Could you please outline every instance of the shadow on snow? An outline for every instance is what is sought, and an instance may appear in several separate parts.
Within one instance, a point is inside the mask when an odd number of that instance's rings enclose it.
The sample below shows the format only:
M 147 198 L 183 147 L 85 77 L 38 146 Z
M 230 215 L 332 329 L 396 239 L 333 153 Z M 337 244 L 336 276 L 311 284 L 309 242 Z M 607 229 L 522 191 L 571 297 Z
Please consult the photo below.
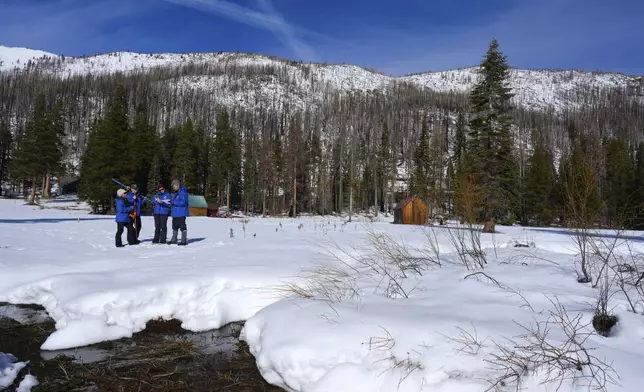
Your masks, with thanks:
M 33 223 L 31 224 L 40 223 L 59 223 L 63 222 L 84 221 L 107 220 L 114 220 L 114 217 L 97 217 L 95 218 L 49 218 L 13 219 L 0 219 L 0 223 L 9 223 L 7 224 L 16 223 Z
M 644 232 L 642 236 L 617 235 L 609 233 L 594 233 L 592 232 L 588 234 L 590 237 L 607 238 L 613 238 L 611 239 L 619 238 L 623 239 L 636 241 L 640 242 L 644 242 Z M 570 236 L 574 236 L 574 231 L 567 229 L 557 229 L 535 228 L 528 228 L 528 230 L 541 232 L 555 234 Z
M 190 244 L 203 241 L 207 238 L 204 237 L 202 237 L 198 238 L 188 239 L 188 244 Z M 151 243 L 152 241 L 152 239 L 145 239 L 140 241 L 142 243 Z

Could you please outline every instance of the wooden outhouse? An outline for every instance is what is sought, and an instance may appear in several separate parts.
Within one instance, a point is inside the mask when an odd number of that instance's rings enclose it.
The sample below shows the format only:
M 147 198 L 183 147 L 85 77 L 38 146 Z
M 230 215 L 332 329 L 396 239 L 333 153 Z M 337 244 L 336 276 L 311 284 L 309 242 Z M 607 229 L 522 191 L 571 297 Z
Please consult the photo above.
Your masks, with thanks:
M 208 216 L 208 204 L 204 196 L 188 194 L 189 214 L 191 216 Z
M 423 225 L 427 224 L 429 211 L 428 206 L 417 194 L 406 199 L 397 205 L 394 209 L 394 224 L 400 224 Z

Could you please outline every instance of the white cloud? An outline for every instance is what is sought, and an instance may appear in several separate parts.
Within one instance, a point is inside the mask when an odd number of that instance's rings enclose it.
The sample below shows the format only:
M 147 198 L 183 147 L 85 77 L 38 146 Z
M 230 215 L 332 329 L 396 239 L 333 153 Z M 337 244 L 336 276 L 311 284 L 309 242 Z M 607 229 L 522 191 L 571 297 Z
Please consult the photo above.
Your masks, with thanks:
M 298 37 L 297 33 L 299 29 L 292 25 L 281 16 L 275 9 L 269 0 L 258 0 L 258 4 L 263 11 L 256 10 L 233 3 L 229 1 L 219 0 L 164 0 L 171 3 L 191 7 L 200 10 L 223 16 L 235 21 L 259 28 L 265 29 L 273 33 L 274 36 L 302 60 L 314 61 L 316 58 L 314 51 L 308 44 Z

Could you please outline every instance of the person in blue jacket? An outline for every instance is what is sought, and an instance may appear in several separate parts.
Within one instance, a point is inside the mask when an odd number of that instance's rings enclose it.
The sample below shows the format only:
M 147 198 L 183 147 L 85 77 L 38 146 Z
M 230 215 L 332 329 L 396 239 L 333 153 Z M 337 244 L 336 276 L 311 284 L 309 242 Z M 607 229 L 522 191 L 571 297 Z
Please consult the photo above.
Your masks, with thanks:
M 135 217 L 132 223 L 135 230 L 136 241 L 139 242 L 139 236 L 142 227 L 141 222 L 141 217 L 140 215 L 141 211 L 141 207 L 144 203 L 143 198 L 138 193 L 138 187 L 136 184 L 132 184 L 128 189 L 129 191 L 127 194 L 127 200 L 135 207 L 136 211 Z
M 117 191 L 116 208 L 116 215 L 115 219 L 117 224 L 117 232 L 115 238 L 116 247 L 124 247 L 122 240 L 122 235 L 125 228 L 127 229 L 127 241 L 129 245 L 137 245 L 138 243 L 136 240 L 135 233 L 130 216 L 130 214 L 135 208 L 127 199 L 127 193 L 125 189 L 120 189 Z
M 157 193 L 153 200 L 154 208 L 153 215 L 154 213 L 155 231 L 152 243 L 156 244 L 160 243 L 165 245 L 167 237 L 167 221 L 171 203 L 170 201 L 171 197 L 170 193 L 166 192 L 164 187 L 161 183 L 157 188 Z
M 185 185 L 181 185 L 180 181 L 176 179 L 171 182 L 173 192 L 171 199 L 171 210 L 173 235 L 171 241 L 167 244 L 177 244 L 177 242 L 178 230 L 181 230 L 182 234 L 181 240 L 178 244 L 183 246 L 187 245 L 187 232 L 186 219 L 189 215 L 188 194 Z

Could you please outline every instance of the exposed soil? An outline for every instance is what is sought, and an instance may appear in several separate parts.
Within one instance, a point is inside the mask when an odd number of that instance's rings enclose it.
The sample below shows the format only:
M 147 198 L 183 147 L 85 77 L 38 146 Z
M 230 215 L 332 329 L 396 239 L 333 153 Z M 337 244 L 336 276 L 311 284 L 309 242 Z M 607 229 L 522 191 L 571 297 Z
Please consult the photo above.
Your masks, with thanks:
M 278 392 L 283 390 L 270 385 L 263 380 L 245 343 L 237 340 L 243 324 L 234 323 L 217 330 L 200 333 L 195 333 L 182 329 L 178 320 L 148 322 L 146 329 L 130 338 L 107 342 L 75 349 L 52 352 L 40 352 L 40 346 L 55 329 L 53 320 L 45 316 L 44 309 L 37 306 L 17 306 L 0 303 L 0 352 L 11 353 L 20 361 L 29 361 L 29 365 L 22 371 L 9 391 L 13 390 L 28 372 L 39 378 L 40 385 L 33 388 L 32 392 L 107 391 L 177 391 Z M 2 309 L 25 313 L 20 323 L 3 315 Z

